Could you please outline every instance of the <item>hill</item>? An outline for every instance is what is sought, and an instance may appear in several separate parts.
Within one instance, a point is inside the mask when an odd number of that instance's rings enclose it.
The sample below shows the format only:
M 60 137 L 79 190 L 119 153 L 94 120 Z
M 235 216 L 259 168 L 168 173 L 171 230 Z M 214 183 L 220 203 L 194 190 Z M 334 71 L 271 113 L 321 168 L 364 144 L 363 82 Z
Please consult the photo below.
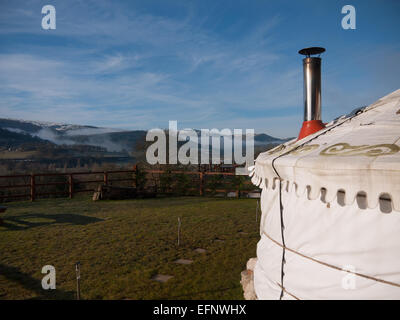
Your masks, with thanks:
M 55 160 L 76 163 L 77 161 L 68 161 L 72 159 L 79 159 L 79 163 L 88 163 L 94 159 L 101 162 L 105 161 L 133 163 L 137 159 L 145 159 L 146 148 L 151 142 L 145 142 L 146 130 L 122 130 L 84 125 L 79 125 L 37 121 L 33 121 L 10 119 L 0 119 L 0 160 L 34 159 L 44 162 Z M 277 138 L 263 133 L 255 135 L 255 155 L 288 140 Z M 223 141 L 219 147 L 223 148 Z M 183 145 L 182 141 L 177 145 Z

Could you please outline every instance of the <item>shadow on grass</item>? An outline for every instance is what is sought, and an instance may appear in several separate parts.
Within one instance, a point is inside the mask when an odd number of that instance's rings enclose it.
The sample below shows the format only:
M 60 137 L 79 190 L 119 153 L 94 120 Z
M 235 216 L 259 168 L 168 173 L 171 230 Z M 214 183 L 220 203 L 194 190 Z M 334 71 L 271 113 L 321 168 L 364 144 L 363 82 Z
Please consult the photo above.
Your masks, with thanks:
M 167 297 L 161 297 L 158 299 L 163 300 L 169 300 L 188 299 L 192 299 L 192 297 L 198 294 L 202 294 L 215 293 L 223 292 L 233 290 L 238 288 L 241 286 L 233 286 L 233 287 L 217 289 L 200 291 L 190 293 L 181 295 L 174 295 Z
M 26 273 L 20 271 L 18 268 L 1 264 L 0 265 L 0 274 L 4 276 L 9 280 L 13 282 L 17 283 L 26 289 L 37 294 L 37 296 L 31 299 L 51 299 L 68 300 L 75 299 L 75 292 L 69 292 L 58 289 L 52 290 L 44 290 L 41 285 L 41 279 L 39 280 L 34 278 L 30 275 Z
M 123 202 L 129 202 L 133 200 L 137 201 L 134 205 L 138 207 L 155 208 L 153 209 L 159 208 L 172 207 L 170 206 L 180 207 L 191 206 L 195 203 L 198 204 L 202 203 L 205 204 L 210 202 L 214 202 L 217 200 L 226 200 L 229 198 L 200 197 L 195 195 L 193 196 L 187 195 L 189 196 L 169 196 L 159 195 L 155 198 L 141 199 L 118 200 L 116 201 Z M 111 202 L 116 200 L 105 200 L 103 201 Z
M 10 216 L 6 217 L 2 226 L 3 226 L 11 230 L 24 230 L 35 227 L 44 226 L 55 224 L 61 224 L 84 225 L 104 221 L 103 219 L 76 214 L 27 214 L 29 215 L 14 216 L 16 217 Z M 53 221 L 40 221 L 36 222 L 27 220 L 32 220 L 36 219 L 51 220 Z

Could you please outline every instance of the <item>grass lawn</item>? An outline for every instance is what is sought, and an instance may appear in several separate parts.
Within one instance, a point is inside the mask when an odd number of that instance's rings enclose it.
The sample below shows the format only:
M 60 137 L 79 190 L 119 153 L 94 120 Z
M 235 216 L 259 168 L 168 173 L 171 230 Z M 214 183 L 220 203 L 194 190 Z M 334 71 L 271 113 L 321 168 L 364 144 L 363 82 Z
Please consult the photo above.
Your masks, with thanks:
M 34 202 L 21 202 L 7 203 L 7 212 L 2 214 L 5 223 L 0 228 L 0 299 L 75 299 L 76 282 L 74 262 L 81 261 L 81 299 L 243 299 L 240 283 L 240 272 L 245 269 L 246 261 L 256 255 L 256 247 L 259 237 L 258 225 L 255 218 L 256 199 L 225 199 L 198 197 L 186 197 L 93 202 L 86 196 L 73 199 L 51 199 Z M 41 286 L 41 270 L 44 265 L 53 265 L 56 269 L 57 290 L 43 290 Z M 171 279 L 164 283 L 155 282 L 152 277 L 157 274 L 173 275 Z M 182 222 L 181 245 L 177 246 L 177 222 L 179 216 Z M 175 264 L 176 259 L 190 259 L 194 262 L 189 265 Z M 196 253 L 195 248 L 207 249 L 206 253 Z

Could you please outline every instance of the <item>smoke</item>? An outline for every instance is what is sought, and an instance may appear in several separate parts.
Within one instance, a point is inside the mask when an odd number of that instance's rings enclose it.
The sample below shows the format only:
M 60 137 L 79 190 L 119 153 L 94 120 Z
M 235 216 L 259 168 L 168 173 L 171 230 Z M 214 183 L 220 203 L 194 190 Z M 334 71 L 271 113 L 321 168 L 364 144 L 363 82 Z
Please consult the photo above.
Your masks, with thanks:
M 107 129 L 103 129 L 89 128 L 79 129 L 61 134 L 51 129 L 47 128 L 43 128 L 35 133 L 30 135 L 38 137 L 41 139 L 50 141 L 58 145 L 86 145 L 102 147 L 111 152 L 122 152 L 125 148 L 120 144 L 116 143 L 112 141 L 110 135 L 100 133 L 108 133 L 115 132 L 115 130 Z M 83 140 L 76 140 L 72 138 L 78 136 L 83 136 Z M 94 136 L 90 136 L 90 134 L 95 134 Z M 102 134 L 98 136 L 96 134 Z
M 111 128 L 82 128 L 80 129 L 76 129 L 67 131 L 66 130 L 64 134 L 67 136 L 90 135 L 101 134 L 107 133 L 120 132 L 124 130 L 113 129 Z
M 37 132 L 30 134 L 33 136 L 37 137 L 41 139 L 50 141 L 57 144 L 75 144 L 70 141 L 71 140 L 61 138 L 61 137 L 52 130 L 47 128 L 42 128 Z
M 19 133 L 24 134 L 29 134 L 25 131 L 17 128 L 13 128 L 5 127 L 3 129 L 7 130 L 11 132 Z

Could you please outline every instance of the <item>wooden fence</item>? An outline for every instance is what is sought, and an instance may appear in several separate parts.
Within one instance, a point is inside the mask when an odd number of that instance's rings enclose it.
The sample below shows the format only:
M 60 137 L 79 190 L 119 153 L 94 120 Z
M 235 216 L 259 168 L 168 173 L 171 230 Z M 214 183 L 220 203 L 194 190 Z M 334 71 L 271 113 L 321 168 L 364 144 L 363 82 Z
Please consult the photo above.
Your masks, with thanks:
M 56 173 L 45 173 L 25 175 L 14 175 L 0 176 L 0 202 L 6 199 L 30 199 L 32 202 L 39 198 L 54 196 L 65 196 L 71 198 L 78 193 L 96 191 L 98 184 L 113 185 L 123 182 L 129 182 L 129 186 L 138 186 L 138 173 L 137 168 L 133 170 L 123 170 L 84 172 Z M 245 185 L 250 186 L 246 189 L 229 186 L 223 189 L 210 189 L 205 186 L 205 177 L 210 176 L 235 176 L 234 172 L 208 172 L 186 171 L 141 170 L 141 174 L 162 175 L 188 175 L 197 176 L 197 188 L 186 188 L 193 191 L 197 194 L 202 196 L 209 192 L 215 192 L 222 193 L 235 192 L 238 198 L 243 194 L 253 192 L 255 188 L 250 187 L 251 183 L 249 178 L 246 178 Z M 45 192 L 37 190 L 46 187 Z M 25 193 L 21 192 L 15 192 L 15 190 L 24 190 Z M 5 195 L 3 190 L 8 191 Z M 88 185 L 95 185 L 89 188 Z M 83 188 L 79 187 L 81 185 L 85 186 Z M 49 187 L 54 190 L 49 191 Z

